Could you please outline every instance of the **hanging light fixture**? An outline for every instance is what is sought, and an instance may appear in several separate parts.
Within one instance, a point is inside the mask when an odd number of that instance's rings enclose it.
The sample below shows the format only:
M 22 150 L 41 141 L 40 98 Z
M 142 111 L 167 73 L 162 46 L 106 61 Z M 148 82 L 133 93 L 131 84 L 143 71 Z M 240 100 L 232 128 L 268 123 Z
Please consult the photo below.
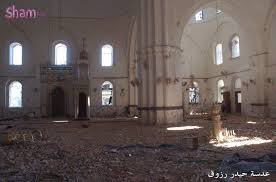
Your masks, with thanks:
M 61 30 L 63 29 L 62 22 L 62 4 L 61 0 L 58 0 L 58 29 Z
M 195 88 L 195 83 L 194 82 L 195 78 L 193 74 L 190 76 L 190 79 L 189 88 Z
M 223 12 L 222 11 L 219 7 L 219 0 L 216 0 L 215 14 L 216 16 L 216 41 L 215 39 L 217 45 L 219 42 L 219 30 L 220 26 L 219 28 L 220 24 L 219 19 L 219 14 Z
M 88 53 L 86 49 L 86 43 L 85 45 L 86 41 L 86 40 L 84 37 L 82 40 L 82 51 L 80 53 L 80 58 L 79 56 L 80 60 L 88 60 Z

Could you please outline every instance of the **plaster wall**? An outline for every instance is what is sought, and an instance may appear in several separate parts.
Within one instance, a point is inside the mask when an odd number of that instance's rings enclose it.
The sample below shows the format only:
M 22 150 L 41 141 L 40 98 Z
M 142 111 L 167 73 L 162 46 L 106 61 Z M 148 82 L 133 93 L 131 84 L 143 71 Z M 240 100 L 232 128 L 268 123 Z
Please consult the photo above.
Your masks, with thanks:
M 204 19 L 203 21 L 195 22 L 194 13 L 184 29 L 183 35 L 181 41 L 181 48 L 183 49 L 183 53 L 179 61 L 178 74 L 187 81 L 192 74 L 200 85 L 200 98 L 206 98 L 207 105 L 217 101 L 217 82 L 221 79 L 225 82 L 225 87 L 224 91 L 229 91 L 231 99 L 231 110 L 235 112 L 235 90 L 234 84 L 236 79 L 240 78 L 242 82 L 242 113 L 246 115 L 263 116 L 264 114 L 264 108 L 256 108 L 251 104 L 258 103 L 265 103 L 260 95 L 264 95 L 264 89 L 262 85 L 264 81 L 260 75 L 266 74 L 262 68 L 262 64 L 266 60 L 265 57 L 259 56 L 256 50 L 256 45 L 255 41 L 251 39 L 251 34 L 247 32 L 243 25 L 241 25 L 225 12 L 216 15 L 216 10 L 213 4 L 207 7 L 198 10 L 198 11 L 203 9 Z M 231 58 L 231 40 L 236 35 L 240 36 L 240 46 L 241 56 L 237 58 Z M 221 43 L 223 46 L 223 64 L 219 65 L 215 65 L 215 47 L 217 43 Z M 200 104 L 206 100 L 204 99 L 200 99 Z M 187 100 L 188 94 L 186 91 L 185 100 Z M 254 84 L 249 81 L 254 79 Z M 185 104 L 189 109 L 189 104 Z
M 7 20 L 0 16 L 0 46 L 0 78 L 1 82 L 0 91 L 0 117 L 15 116 L 9 113 L 15 111 L 8 108 L 5 102 L 7 96 L 5 95 L 7 83 L 11 80 L 18 80 L 22 82 L 23 86 L 23 108 L 15 110 L 21 115 L 30 112 L 35 112 L 39 116 L 51 116 L 51 108 L 50 95 L 55 86 L 60 86 L 64 89 L 66 97 L 66 113 L 69 117 L 74 115 L 74 102 L 73 95 L 72 78 L 62 82 L 58 81 L 54 81 L 49 83 L 42 83 L 40 77 L 40 65 L 50 65 L 54 63 L 54 58 L 53 47 L 55 42 L 61 41 L 67 44 L 68 48 L 68 64 L 75 67 L 79 58 L 79 53 L 82 46 L 82 38 L 86 38 L 87 49 L 89 56 L 90 71 L 91 103 L 91 115 L 94 107 L 100 108 L 101 104 L 101 84 L 105 81 L 111 81 L 115 89 L 115 101 L 112 110 L 117 110 L 117 108 L 125 108 L 129 105 L 128 78 L 129 73 L 128 44 L 128 35 L 130 26 L 131 16 L 124 10 L 128 9 L 128 3 L 125 2 L 124 6 L 118 4 L 114 6 L 110 6 L 104 7 L 104 2 L 97 8 L 93 6 L 94 11 L 74 11 L 73 9 L 83 8 L 83 4 L 79 5 L 73 2 L 63 3 L 62 7 L 62 12 L 58 12 L 58 5 L 56 1 L 51 1 L 49 4 L 44 2 L 37 3 L 34 1 L 27 6 L 36 8 L 46 12 L 47 17 L 43 17 L 33 20 Z M 14 41 L 17 41 L 23 44 L 23 66 L 13 66 L 9 65 L 9 44 Z M 113 67 L 108 68 L 101 67 L 101 47 L 106 44 L 113 45 L 114 53 Z M 15 1 L 17 7 L 28 8 L 20 1 Z M 1 10 L 10 5 L 6 2 L 1 4 Z M 100 9 L 104 8 L 111 10 L 104 14 Z M 124 89 L 124 96 L 120 96 L 121 89 Z M 97 92 L 92 92 L 93 88 L 97 88 Z M 56 18 L 61 14 L 62 18 Z M 120 109 L 120 113 L 125 109 Z
M 274 37 L 276 35 L 274 35 L 276 31 L 276 22 L 274 21 L 276 17 L 276 14 L 274 10 L 272 17 L 271 26 L 269 30 L 268 45 L 268 60 L 265 66 L 266 74 L 265 80 L 266 84 L 265 86 L 266 94 L 266 99 L 269 105 L 269 109 L 268 112 L 270 116 L 275 118 L 276 116 L 276 94 L 275 96 L 276 90 L 276 51 L 275 53 L 276 47 L 276 41 Z

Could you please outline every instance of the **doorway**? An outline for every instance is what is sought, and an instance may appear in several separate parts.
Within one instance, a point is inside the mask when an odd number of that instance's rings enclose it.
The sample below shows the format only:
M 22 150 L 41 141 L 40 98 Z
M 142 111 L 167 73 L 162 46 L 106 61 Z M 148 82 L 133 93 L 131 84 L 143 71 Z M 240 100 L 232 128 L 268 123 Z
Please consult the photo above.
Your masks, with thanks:
M 242 98 L 242 94 L 241 91 L 237 91 L 236 93 L 235 91 L 235 103 L 236 113 L 241 113 Z
M 85 93 L 81 92 L 80 94 L 79 92 L 79 113 L 78 118 L 87 118 L 87 97 Z
M 223 98 L 223 99 L 225 106 L 225 112 L 227 113 L 231 113 L 231 101 L 230 92 L 224 92 L 223 94 L 222 92 Z
M 52 100 L 52 116 L 55 117 L 64 117 L 65 115 L 65 95 L 63 89 L 59 87 L 56 87 L 52 92 L 51 96 Z

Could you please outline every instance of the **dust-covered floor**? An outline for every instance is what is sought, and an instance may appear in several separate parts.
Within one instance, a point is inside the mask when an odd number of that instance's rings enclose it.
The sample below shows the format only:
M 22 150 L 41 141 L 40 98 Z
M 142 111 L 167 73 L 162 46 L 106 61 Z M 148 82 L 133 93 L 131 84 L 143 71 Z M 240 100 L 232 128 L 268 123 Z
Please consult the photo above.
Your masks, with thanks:
M 56 123 L 49 119 L 0 122 L 0 132 L 12 133 L 15 132 L 27 132 L 38 128 L 43 134 L 43 140 L 38 140 L 34 142 L 21 142 L 6 146 L 0 145 L 0 182 L 7 181 L 121 181 L 219 181 L 215 177 L 210 176 L 211 171 L 215 171 L 219 166 L 224 158 L 233 154 L 238 153 L 249 158 L 258 158 L 270 153 L 276 154 L 276 121 L 269 119 L 260 119 L 244 118 L 237 116 L 228 116 L 223 123 L 223 127 L 234 131 L 239 136 L 254 138 L 259 137 L 265 140 L 273 140 L 272 142 L 260 144 L 229 148 L 217 147 L 205 141 L 200 141 L 198 149 L 192 149 L 190 139 L 197 136 L 202 137 L 210 135 L 212 128 L 212 121 L 196 119 L 187 121 L 176 125 L 164 126 L 157 126 L 143 125 L 137 120 L 109 120 L 93 122 L 92 119 L 88 124 L 88 128 L 81 125 L 87 122 L 72 121 Z M 230 180 L 234 181 L 275 181 L 276 177 L 272 172 L 269 176 L 263 177 L 237 177 Z M 195 129 L 186 126 L 196 126 Z M 8 129 L 7 130 L 7 126 L 12 126 Z

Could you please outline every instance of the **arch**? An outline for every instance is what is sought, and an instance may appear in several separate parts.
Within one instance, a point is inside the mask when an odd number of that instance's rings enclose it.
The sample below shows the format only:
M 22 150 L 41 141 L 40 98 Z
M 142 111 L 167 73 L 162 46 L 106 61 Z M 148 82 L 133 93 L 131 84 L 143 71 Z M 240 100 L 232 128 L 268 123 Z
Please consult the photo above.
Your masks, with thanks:
M 239 35 L 236 34 L 232 36 L 231 43 L 231 55 L 233 59 L 240 57 L 240 39 Z
M 24 67 L 34 60 L 37 60 L 38 56 L 37 46 L 35 46 L 33 38 L 30 37 L 30 34 L 27 32 L 17 28 L 10 24 L 6 24 L 7 26 L 7 31 L 4 36 L 2 42 L 3 49 L 1 49 L 1 52 L 4 60 L 6 60 L 5 63 L 7 65 L 22 67 L 23 68 Z M 13 43 L 18 44 L 22 46 L 22 55 L 21 64 L 15 65 L 17 64 L 11 64 L 12 62 L 11 57 L 11 53 L 10 48 Z
M 107 81 L 105 81 L 102 85 L 102 105 L 104 106 L 108 106 L 113 105 L 114 101 L 113 103 L 114 100 L 113 95 L 113 84 L 111 82 Z
M 22 65 L 23 53 L 23 48 L 22 44 L 17 42 L 14 42 L 10 44 L 9 49 L 9 64 L 12 65 Z
M 218 80 L 217 85 L 217 101 L 218 103 L 222 103 L 223 99 L 223 97 L 222 93 L 225 86 L 225 84 L 223 80 L 221 79 L 222 80 Z
M 259 32 L 256 23 L 255 23 L 253 18 L 248 14 L 244 14 L 244 10 L 240 7 L 230 2 L 225 1 L 221 1 L 219 4 L 219 8 L 222 12 L 227 14 L 235 20 L 245 31 L 250 33 L 251 41 L 256 43 L 254 44 L 255 48 L 258 48 L 262 46 L 261 43 L 261 36 L 255 36 L 257 35 L 261 35 L 262 32 Z M 187 26 L 190 19 L 192 17 L 200 10 L 213 4 L 216 3 L 216 0 L 200 0 L 193 4 L 193 6 L 186 11 L 182 11 L 184 12 L 181 17 L 180 24 L 181 26 L 179 30 L 180 32 L 176 31 L 178 32 L 172 36 L 176 35 L 178 37 L 171 37 L 171 39 L 175 40 L 177 45 L 181 47 L 182 38 L 185 31 L 186 26 Z
M 55 65 L 55 45 L 61 43 L 66 45 L 67 47 L 67 65 L 73 64 L 76 59 L 73 59 L 79 56 L 79 47 L 76 46 L 79 45 L 79 38 L 77 38 L 76 34 L 69 29 L 63 27 L 57 31 L 55 30 L 53 30 L 51 38 L 49 41 L 49 48 L 48 53 L 51 58 L 49 61 L 51 65 Z
M 59 41 L 54 43 L 54 64 L 57 65 L 67 65 L 68 63 L 68 47 L 66 43 L 62 41 Z
M 109 67 L 113 66 L 113 47 L 109 44 L 105 44 L 107 45 L 102 46 L 101 51 L 101 63 L 102 67 Z
M 8 107 L 11 108 L 21 108 L 22 106 L 22 86 L 21 82 L 17 81 L 13 81 L 9 83 L 8 88 Z

